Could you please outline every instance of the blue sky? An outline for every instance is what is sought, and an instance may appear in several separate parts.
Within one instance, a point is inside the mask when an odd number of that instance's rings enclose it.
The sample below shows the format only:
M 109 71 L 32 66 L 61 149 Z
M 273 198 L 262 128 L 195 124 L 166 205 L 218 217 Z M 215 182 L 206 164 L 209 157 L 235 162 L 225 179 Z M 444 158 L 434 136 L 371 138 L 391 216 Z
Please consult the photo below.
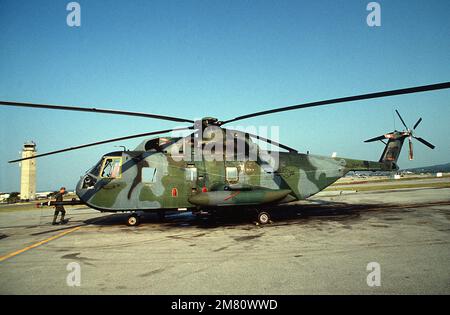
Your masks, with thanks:
M 260 110 L 317 100 L 446 81 L 450 80 L 450 1 L 381 1 L 382 27 L 370 28 L 366 23 L 368 1 L 331 0 L 327 1 L 212 0 L 194 1 L 81 1 L 81 28 L 71 28 L 66 25 L 66 1 L 34 1 L 0 0 L 0 100 L 111 108 L 195 118 L 214 116 L 225 119 Z M 450 90 L 441 91 L 306 109 L 243 120 L 240 125 L 280 125 L 280 141 L 301 151 L 327 155 L 335 151 L 340 156 L 363 159 L 378 160 L 383 146 L 379 143 L 363 144 L 363 140 L 401 127 L 400 122 L 393 119 L 393 109 L 399 109 L 410 126 L 420 117 L 424 118 L 416 133 L 436 145 L 435 151 L 415 142 L 415 161 L 409 162 L 405 149 L 399 162 L 402 168 L 450 162 L 449 126 L 450 106 Z M 37 143 L 39 153 L 94 141 L 183 125 L 151 119 L 83 113 L 0 107 L 0 191 L 19 190 L 19 166 L 7 164 L 7 160 L 17 158 L 23 142 L 32 139 Z M 56 189 L 62 185 L 72 188 L 80 176 L 105 153 L 116 149 L 114 145 L 136 146 L 143 139 L 135 139 L 38 159 L 38 190 Z

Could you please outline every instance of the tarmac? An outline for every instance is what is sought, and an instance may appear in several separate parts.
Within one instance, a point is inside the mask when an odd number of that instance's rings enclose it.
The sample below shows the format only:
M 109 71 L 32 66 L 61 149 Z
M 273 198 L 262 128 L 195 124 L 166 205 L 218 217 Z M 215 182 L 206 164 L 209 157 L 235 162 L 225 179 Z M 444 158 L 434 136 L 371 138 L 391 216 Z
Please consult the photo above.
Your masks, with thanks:
M 146 214 L 141 225 L 137 227 L 128 227 L 124 223 L 127 214 L 108 214 L 85 208 L 67 207 L 69 224 L 54 226 L 50 224 L 53 213 L 52 208 L 31 209 L 16 211 L 0 211 L 0 294 L 7 294 L 237 294 L 450 294 L 450 188 L 415 188 L 384 191 L 335 193 L 321 193 L 308 200 L 274 210 L 273 223 L 263 226 L 255 225 L 250 217 L 237 213 L 212 220 L 208 218 L 197 218 L 188 212 L 169 214 L 164 222 L 159 222 L 156 214 Z M 376 277 L 379 285 L 369 286 L 367 278 L 374 280 L 370 263 L 376 263 L 379 268 Z M 73 276 L 74 266 L 79 266 L 77 275 Z

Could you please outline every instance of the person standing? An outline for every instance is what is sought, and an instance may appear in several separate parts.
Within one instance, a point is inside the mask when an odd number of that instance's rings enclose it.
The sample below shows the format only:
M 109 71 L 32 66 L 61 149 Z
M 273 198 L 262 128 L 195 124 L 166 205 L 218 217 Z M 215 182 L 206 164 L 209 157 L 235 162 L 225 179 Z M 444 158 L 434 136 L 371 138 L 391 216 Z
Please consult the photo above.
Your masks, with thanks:
M 64 224 L 67 223 L 64 219 L 66 211 L 63 205 L 55 205 L 55 210 L 52 225 L 56 225 L 58 223 L 56 222 L 59 212 L 61 212 L 61 217 L 60 224 Z M 63 197 L 66 191 L 65 192 L 65 187 L 61 187 L 59 191 L 55 196 L 56 202 L 61 202 L 63 201 Z

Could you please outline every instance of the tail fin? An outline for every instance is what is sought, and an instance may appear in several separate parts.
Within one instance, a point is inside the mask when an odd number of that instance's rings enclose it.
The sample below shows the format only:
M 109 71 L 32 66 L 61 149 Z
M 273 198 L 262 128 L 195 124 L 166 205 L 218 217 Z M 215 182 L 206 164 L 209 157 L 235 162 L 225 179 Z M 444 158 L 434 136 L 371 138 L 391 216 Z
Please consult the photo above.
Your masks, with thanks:
M 367 140 L 363 142 L 382 141 L 385 145 L 385 147 L 379 162 L 386 164 L 387 167 L 391 169 L 398 169 L 397 162 L 405 139 L 408 138 L 409 144 L 409 159 L 412 160 L 413 158 L 413 150 L 412 139 L 415 139 L 434 150 L 435 146 L 423 139 L 414 135 L 416 127 L 419 125 L 423 118 L 421 118 L 417 121 L 412 129 L 408 128 L 400 114 L 396 109 L 396 112 L 402 123 L 406 129 L 405 131 L 395 131 L 376 137 Z M 385 139 L 389 139 L 387 143 L 384 142 Z
M 394 137 L 389 139 L 380 158 L 379 162 L 386 163 L 390 163 L 395 164 L 392 166 L 396 165 L 405 139 L 406 139 L 406 136 L 402 136 L 400 137 Z
M 384 150 L 379 160 L 379 162 L 387 165 L 388 169 L 397 170 L 398 168 L 397 163 L 404 141 L 409 135 L 403 132 L 395 131 L 390 133 L 377 137 L 367 140 L 364 142 L 382 141 L 385 145 Z M 387 143 L 382 140 L 388 139 Z

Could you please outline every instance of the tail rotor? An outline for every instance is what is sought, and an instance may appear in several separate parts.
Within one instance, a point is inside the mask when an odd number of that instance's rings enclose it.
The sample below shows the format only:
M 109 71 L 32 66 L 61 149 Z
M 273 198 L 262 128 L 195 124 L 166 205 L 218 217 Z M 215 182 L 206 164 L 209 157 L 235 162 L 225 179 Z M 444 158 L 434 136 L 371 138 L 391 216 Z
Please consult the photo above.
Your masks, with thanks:
M 435 149 L 435 146 L 421 137 L 414 136 L 415 130 L 422 121 L 422 118 L 419 118 L 417 122 L 414 125 L 412 129 L 409 128 L 398 111 L 399 110 L 395 110 L 400 120 L 406 129 L 407 130 L 401 131 L 394 131 L 386 134 L 363 141 L 367 143 L 369 142 L 380 141 L 386 144 L 386 148 L 381 160 L 397 160 L 399 152 L 394 152 L 397 154 L 391 155 L 386 155 L 388 149 L 391 143 L 391 148 L 397 147 L 398 151 L 401 147 L 401 145 L 394 146 L 394 142 L 402 143 L 408 137 L 409 151 L 409 159 L 413 160 L 414 156 L 413 151 L 413 145 L 412 140 L 413 138 L 417 140 L 431 149 Z M 386 156 L 395 156 L 395 159 L 386 158 Z M 389 139 L 387 144 L 382 140 Z

